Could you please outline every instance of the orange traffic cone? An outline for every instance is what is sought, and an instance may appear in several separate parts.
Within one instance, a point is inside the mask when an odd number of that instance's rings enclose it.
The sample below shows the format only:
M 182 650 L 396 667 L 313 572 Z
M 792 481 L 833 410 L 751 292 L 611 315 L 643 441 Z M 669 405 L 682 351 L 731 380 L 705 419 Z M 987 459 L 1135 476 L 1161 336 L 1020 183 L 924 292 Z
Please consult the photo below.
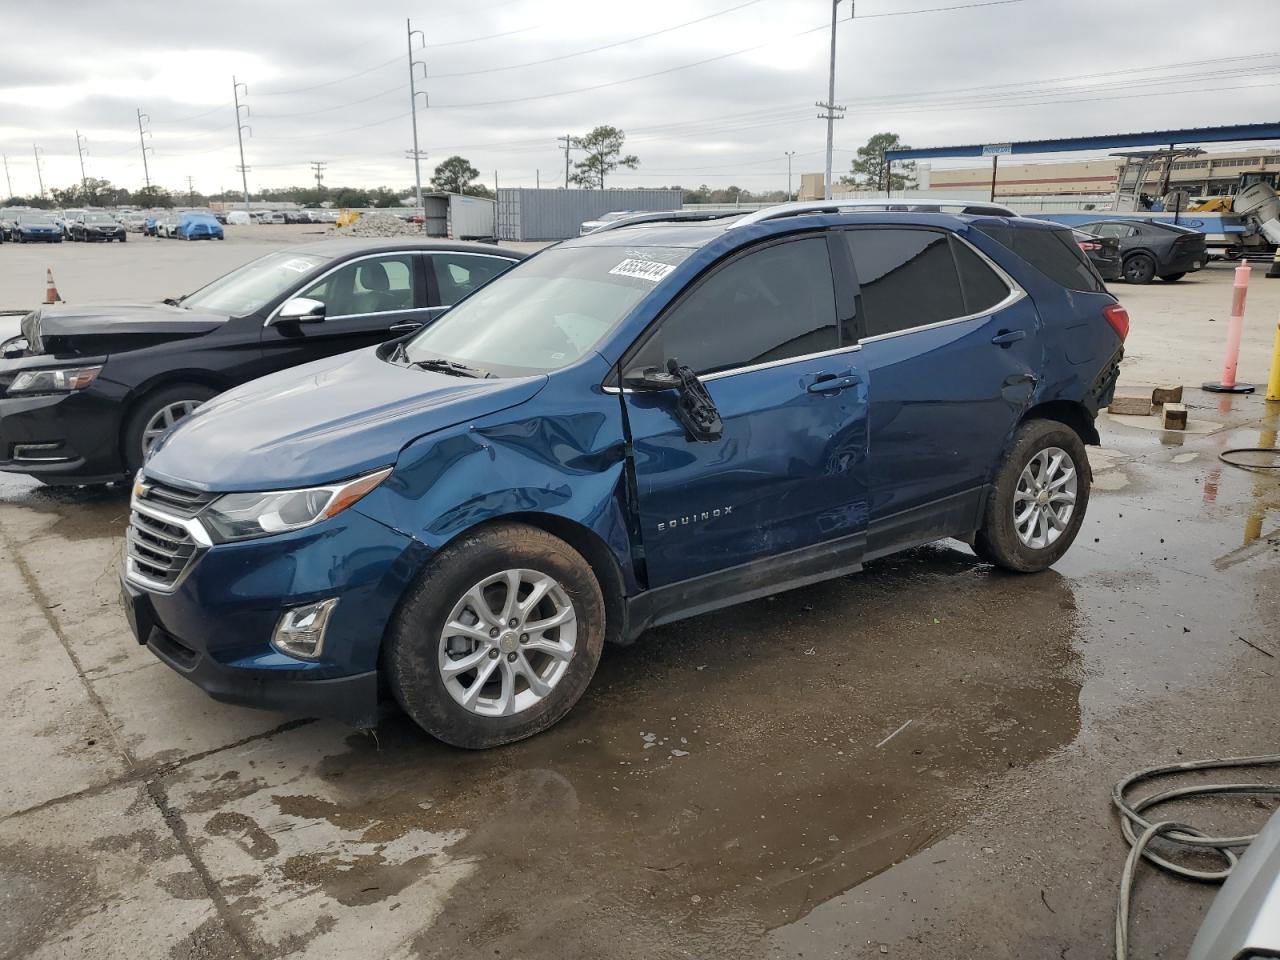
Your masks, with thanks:
M 47 288 L 44 304 L 51 304 L 63 302 L 55 283 L 52 273 L 51 268 L 47 268 Z

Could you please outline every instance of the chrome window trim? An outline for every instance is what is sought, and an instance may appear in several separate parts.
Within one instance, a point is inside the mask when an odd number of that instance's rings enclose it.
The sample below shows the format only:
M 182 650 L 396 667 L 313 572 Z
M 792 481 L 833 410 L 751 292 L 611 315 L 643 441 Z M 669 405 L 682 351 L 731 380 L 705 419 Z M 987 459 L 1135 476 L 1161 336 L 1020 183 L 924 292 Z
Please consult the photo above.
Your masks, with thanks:
M 993 270 L 1010 291 L 1004 299 L 984 310 L 957 317 L 920 325 L 860 339 L 859 344 L 873 343 L 913 333 L 927 331 L 992 315 L 1011 306 L 1027 296 L 1026 291 L 998 264 L 966 239 L 951 231 L 941 229 L 885 225 L 881 227 L 852 227 L 844 231 L 884 229 L 922 229 L 950 236 L 963 244 Z M 855 275 L 858 265 L 854 262 Z M 959 281 L 959 271 L 957 266 L 957 277 Z
M 427 256 L 437 253 L 457 253 L 473 256 L 504 260 L 509 260 L 513 265 L 520 261 L 494 254 L 465 251 L 434 250 L 430 248 L 420 249 L 393 249 L 383 250 L 343 260 L 310 281 L 308 288 L 321 282 L 337 271 L 353 263 L 378 257 L 408 255 Z M 431 309 L 430 305 L 418 307 L 401 308 L 396 310 L 349 314 L 337 314 L 326 316 L 326 320 L 331 319 L 358 318 L 372 316 L 380 316 Z M 285 304 L 296 296 L 300 295 L 301 291 L 297 291 L 291 296 L 286 296 L 277 307 L 273 309 L 264 322 L 263 328 L 275 325 L 279 313 Z
M 863 346 L 859 343 L 839 347 L 834 349 L 738 367 L 698 376 L 699 380 L 704 383 L 742 374 L 828 357 L 859 352 Z M 602 391 L 610 395 L 631 394 L 638 392 L 631 388 L 621 388 L 613 386 L 601 386 Z

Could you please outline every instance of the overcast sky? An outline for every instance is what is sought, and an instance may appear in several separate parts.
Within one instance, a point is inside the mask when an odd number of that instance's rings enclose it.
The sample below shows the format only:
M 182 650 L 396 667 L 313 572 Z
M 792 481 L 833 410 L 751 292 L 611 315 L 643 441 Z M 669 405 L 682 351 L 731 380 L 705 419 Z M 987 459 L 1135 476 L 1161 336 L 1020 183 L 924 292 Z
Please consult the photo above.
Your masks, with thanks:
M 32 144 L 39 143 L 46 187 L 68 185 L 79 178 L 75 130 L 86 137 L 86 173 L 132 188 L 143 184 L 136 109 L 150 115 L 151 179 L 167 188 L 211 191 L 239 186 L 231 75 L 248 85 L 250 190 L 313 181 L 309 161 L 324 161 L 326 184 L 403 186 L 413 182 L 405 18 L 426 34 L 429 107 L 417 111 L 425 181 L 437 162 L 455 152 L 470 158 L 491 187 L 495 169 L 503 186 L 563 182 L 564 162 L 555 137 L 607 123 L 622 127 L 641 167 L 614 175 L 609 185 L 786 187 L 786 151 L 795 151 L 794 172 L 822 170 L 825 127 L 813 103 L 826 97 L 829 0 L 652 0 L 627 4 L 580 0 L 364 0 L 221 0 L 217 3 L 65 0 L 55 5 L 4 0 L 5 57 L 0 58 L 0 141 L 15 194 L 37 189 Z M 857 20 L 841 0 L 836 90 L 849 115 L 836 124 L 836 170 L 847 171 L 853 150 L 875 131 L 894 130 L 913 147 L 1279 120 L 1280 36 L 1273 25 L 1252 31 L 1198 0 L 857 0 Z M 972 9 L 903 12 L 968 4 Z

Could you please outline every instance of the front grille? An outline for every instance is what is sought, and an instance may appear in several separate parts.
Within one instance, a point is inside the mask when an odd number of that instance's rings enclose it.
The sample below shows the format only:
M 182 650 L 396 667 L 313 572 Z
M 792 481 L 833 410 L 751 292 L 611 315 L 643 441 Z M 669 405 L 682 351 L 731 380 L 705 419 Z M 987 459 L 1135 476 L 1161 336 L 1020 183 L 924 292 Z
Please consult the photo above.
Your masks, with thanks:
M 185 519 L 195 516 L 200 510 L 214 499 L 215 495 L 185 489 L 144 479 L 138 498 L 142 502 Z
M 141 585 L 160 590 L 172 590 L 177 584 L 196 555 L 197 544 L 185 524 L 214 499 L 214 495 L 145 480 L 135 487 L 134 499 L 126 541 L 129 575 Z
M 130 523 L 126 535 L 126 545 L 130 573 L 147 585 L 169 590 L 176 585 L 195 553 L 196 544 L 183 526 L 163 520 L 157 516 L 134 509 L 131 514 Z

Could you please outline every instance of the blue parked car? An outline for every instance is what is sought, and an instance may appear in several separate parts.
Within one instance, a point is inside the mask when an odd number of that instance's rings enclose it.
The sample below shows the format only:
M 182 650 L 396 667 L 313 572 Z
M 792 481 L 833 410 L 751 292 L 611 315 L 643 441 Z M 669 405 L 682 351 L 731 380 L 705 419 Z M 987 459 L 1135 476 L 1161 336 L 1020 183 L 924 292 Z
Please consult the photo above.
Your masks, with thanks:
M 225 240 L 223 227 L 212 214 L 192 213 L 182 213 L 171 235 L 184 240 L 208 239 Z
M 1064 227 L 1015 217 L 863 212 L 800 203 L 717 220 L 648 213 L 533 255 L 410 337 L 274 374 L 219 395 L 158 439 L 135 484 L 123 582 L 124 601 L 138 641 L 217 699 L 373 724 L 381 699 L 393 698 L 429 733 L 459 747 L 489 747 L 535 734 L 562 718 L 589 685 L 605 641 L 630 642 L 650 627 L 858 570 L 868 560 L 945 537 L 966 539 L 981 558 L 1015 572 L 1043 571 L 1071 545 L 1084 518 L 1092 479 L 1084 445 L 1099 442 L 1093 419 L 1112 396 L 1128 320 Z

